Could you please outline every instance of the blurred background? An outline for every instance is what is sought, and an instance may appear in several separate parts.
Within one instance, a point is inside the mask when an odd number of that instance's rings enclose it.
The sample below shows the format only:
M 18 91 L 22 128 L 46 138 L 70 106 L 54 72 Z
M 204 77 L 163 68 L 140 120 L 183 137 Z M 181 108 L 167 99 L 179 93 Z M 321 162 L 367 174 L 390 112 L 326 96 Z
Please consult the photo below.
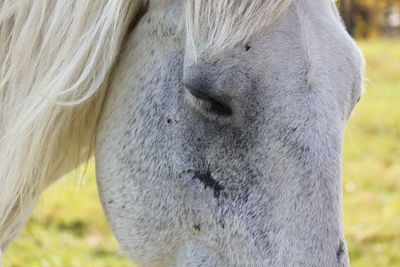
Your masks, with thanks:
M 352 265 L 356 267 L 367 266 L 400 266 L 400 0 L 341 0 L 338 5 L 348 30 L 357 41 L 366 58 L 367 64 L 366 92 L 351 118 L 346 129 L 343 167 L 343 199 L 345 231 Z M 84 176 L 81 172 L 68 175 L 45 193 L 27 226 L 6 255 L 4 263 L 4 267 L 37 267 L 70 266 L 117 267 L 132 266 L 119 250 L 105 219 L 97 196 L 94 167 L 93 162 Z M 76 179 L 77 174 L 81 179 Z

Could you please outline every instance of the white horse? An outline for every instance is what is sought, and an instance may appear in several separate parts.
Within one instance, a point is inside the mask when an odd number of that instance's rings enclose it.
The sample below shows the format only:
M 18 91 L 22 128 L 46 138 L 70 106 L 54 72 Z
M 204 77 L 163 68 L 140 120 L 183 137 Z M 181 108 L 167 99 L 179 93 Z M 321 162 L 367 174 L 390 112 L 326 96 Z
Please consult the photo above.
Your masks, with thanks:
M 112 0 L 1 0 L 0 6 L 0 248 L 4 252 L 25 223 L 43 190 L 63 175 L 95 155 L 99 190 L 106 215 L 121 246 L 134 261 L 143 266 L 349 266 L 349 261 L 343 233 L 341 195 L 341 152 L 345 123 L 361 94 L 363 57 L 345 30 L 332 0 Z

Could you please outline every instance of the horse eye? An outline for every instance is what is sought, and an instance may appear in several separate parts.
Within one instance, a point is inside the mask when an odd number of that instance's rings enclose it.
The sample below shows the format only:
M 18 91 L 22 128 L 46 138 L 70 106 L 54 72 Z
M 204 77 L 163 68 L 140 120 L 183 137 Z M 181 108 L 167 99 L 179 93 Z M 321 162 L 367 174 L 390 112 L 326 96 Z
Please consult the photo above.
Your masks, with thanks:
M 233 113 L 232 108 L 228 104 L 223 101 L 219 95 L 211 90 L 206 86 L 202 86 L 201 83 L 194 85 L 186 81 L 185 86 L 188 90 L 190 94 L 201 102 L 199 102 L 203 110 L 207 111 L 207 112 L 211 113 L 225 117 L 231 116 Z
M 213 99 L 208 101 L 208 111 L 215 114 L 226 117 L 229 116 L 231 116 L 233 113 L 231 107 L 225 104 L 220 102 Z
M 251 47 L 249 44 L 246 44 L 245 47 L 245 51 L 249 51 Z

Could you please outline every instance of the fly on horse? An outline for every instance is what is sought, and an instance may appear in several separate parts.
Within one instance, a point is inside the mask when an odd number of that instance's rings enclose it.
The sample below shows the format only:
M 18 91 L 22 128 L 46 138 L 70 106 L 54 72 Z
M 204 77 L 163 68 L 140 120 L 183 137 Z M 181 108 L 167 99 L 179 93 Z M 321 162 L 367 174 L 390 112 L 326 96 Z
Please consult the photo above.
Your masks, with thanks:
M 133 261 L 144 266 L 349 266 L 349 261 L 343 232 L 341 194 L 341 154 L 344 128 L 348 117 L 361 95 L 363 75 L 363 57 L 344 27 L 333 0 L 86 0 L 55 1 L 51 0 L 1 0 L 0 8 L 0 248 L 4 252 L 24 225 L 42 192 L 63 175 L 95 156 L 98 187 L 105 213 L 122 248 Z

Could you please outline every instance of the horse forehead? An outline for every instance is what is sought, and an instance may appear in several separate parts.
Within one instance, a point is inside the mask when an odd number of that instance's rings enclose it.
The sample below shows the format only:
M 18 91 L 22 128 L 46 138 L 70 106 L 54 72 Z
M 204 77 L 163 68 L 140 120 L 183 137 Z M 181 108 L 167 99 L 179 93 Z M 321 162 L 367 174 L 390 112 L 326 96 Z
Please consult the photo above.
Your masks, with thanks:
M 140 30 L 140 34 L 144 36 L 152 35 L 150 36 L 155 37 L 162 38 L 160 37 L 180 36 L 183 34 L 184 28 L 184 13 L 183 2 L 180 0 L 170 0 L 160 1 L 151 1 L 147 9 L 146 8 L 146 13 L 142 18 L 138 26 L 134 30 Z

